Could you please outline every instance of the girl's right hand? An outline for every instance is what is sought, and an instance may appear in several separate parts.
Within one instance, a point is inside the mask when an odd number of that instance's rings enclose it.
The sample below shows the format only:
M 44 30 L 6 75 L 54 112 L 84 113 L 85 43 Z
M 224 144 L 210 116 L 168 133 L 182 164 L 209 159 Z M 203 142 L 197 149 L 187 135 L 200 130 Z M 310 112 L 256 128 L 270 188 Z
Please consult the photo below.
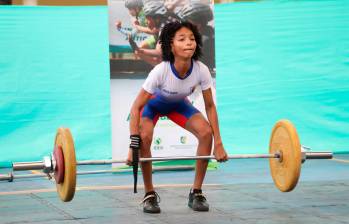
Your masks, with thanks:
M 128 154 L 126 161 L 126 165 L 131 166 L 133 165 L 132 162 L 133 161 L 132 156 L 132 149 L 129 149 Z

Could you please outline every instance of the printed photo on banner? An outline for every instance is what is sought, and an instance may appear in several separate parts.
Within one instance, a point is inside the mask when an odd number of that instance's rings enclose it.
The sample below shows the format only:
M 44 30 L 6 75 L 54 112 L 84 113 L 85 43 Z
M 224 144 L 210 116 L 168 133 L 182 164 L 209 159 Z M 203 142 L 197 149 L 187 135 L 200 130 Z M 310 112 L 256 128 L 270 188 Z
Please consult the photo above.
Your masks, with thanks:
M 147 73 L 156 65 L 162 61 L 161 47 L 159 43 L 159 37 L 162 27 L 167 23 L 173 21 L 188 21 L 196 25 L 202 36 L 202 43 L 203 55 L 200 60 L 209 67 L 212 75 L 215 76 L 214 33 L 213 3 L 209 0 L 108 0 L 109 16 L 109 43 L 110 55 L 111 75 L 139 73 Z
M 112 143 L 113 159 L 125 159 L 127 155 L 129 146 L 129 119 L 131 106 L 151 70 L 158 64 L 162 62 L 162 57 L 161 46 L 158 39 L 165 24 L 172 21 L 188 21 L 196 25 L 202 37 L 202 51 L 203 55 L 199 60 L 208 66 L 213 79 L 212 93 L 215 101 L 215 60 L 213 3 L 208 0 L 142 0 L 108 0 L 109 18 L 110 62 L 110 85 L 111 101 L 112 133 Z M 167 156 L 186 156 L 195 155 L 198 143 L 196 138 L 191 133 L 174 123 L 168 117 L 164 116 L 159 118 L 154 130 L 151 148 L 152 156 L 156 157 Z M 200 86 L 191 86 L 190 91 L 191 95 L 188 96 L 188 101 L 205 115 L 205 108 Z M 112 165 L 116 167 L 119 165 Z

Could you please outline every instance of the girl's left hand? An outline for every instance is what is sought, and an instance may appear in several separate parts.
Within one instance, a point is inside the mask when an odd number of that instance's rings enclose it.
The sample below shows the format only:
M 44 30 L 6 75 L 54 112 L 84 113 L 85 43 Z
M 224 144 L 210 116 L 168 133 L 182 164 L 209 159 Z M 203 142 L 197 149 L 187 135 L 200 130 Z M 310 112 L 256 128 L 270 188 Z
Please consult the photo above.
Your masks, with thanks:
M 216 160 L 219 162 L 226 162 L 228 160 L 228 156 L 224 148 L 222 143 L 218 143 L 214 145 L 214 150 L 213 155 L 214 155 Z

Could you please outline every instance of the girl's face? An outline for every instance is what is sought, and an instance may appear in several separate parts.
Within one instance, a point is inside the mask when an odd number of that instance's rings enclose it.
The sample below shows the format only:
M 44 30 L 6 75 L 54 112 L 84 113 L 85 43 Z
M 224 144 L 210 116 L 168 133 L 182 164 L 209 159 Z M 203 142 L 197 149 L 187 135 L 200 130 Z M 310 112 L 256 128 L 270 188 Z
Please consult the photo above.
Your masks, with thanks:
M 196 45 L 195 37 L 192 31 L 185 27 L 183 27 L 177 31 L 172 41 L 171 48 L 173 54 L 175 58 L 190 59 L 191 59 L 195 52 L 197 44 Z

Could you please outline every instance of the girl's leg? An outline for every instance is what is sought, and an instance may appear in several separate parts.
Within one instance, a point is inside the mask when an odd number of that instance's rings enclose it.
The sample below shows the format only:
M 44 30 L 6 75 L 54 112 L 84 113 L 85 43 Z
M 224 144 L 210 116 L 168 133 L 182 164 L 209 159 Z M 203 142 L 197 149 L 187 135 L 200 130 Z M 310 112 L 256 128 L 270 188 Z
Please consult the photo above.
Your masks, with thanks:
M 189 131 L 197 137 L 199 143 L 197 150 L 197 156 L 205 156 L 211 154 L 212 146 L 212 131 L 211 127 L 207 121 L 201 113 L 196 113 L 186 122 L 185 129 Z M 205 176 L 207 168 L 208 162 L 207 160 L 196 160 L 196 170 L 195 177 L 192 189 L 201 189 Z
M 140 157 L 146 158 L 147 157 L 151 157 L 151 149 L 150 149 L 152 141 L 153 135 L 153 131 L 154 127 L 153 120 L 152 120 L 148 118 L 141 118 L 140 125 L 140 135 L 142 140 L 141 144 Z M 153 184 L 152 181 L 152 162 L 143 162 L 142 161 L 141 166 L 143 177 L 145 192 L 146 193 L 154 190 Z

